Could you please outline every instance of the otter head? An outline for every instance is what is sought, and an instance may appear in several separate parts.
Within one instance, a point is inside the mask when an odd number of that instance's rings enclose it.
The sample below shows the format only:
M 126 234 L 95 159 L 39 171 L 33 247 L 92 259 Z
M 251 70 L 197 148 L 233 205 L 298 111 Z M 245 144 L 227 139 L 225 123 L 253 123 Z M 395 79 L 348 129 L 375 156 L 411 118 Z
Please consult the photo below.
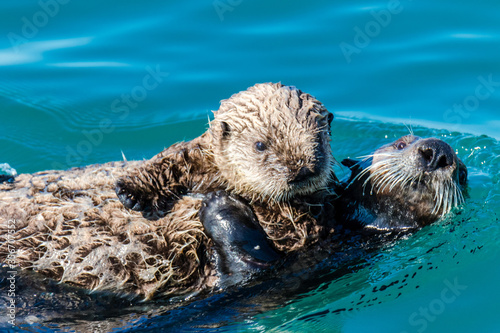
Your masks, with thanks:
M 441 140 L 434 138 L 425 139 L 412 135 L 402 137 L 394 142 L 381 147 L 363 161 L 346 160 L 341 163 L 350 167 L 352 171 L 348 187 L 345 194 L 358 202 L 361 209 L 357 211 L 360 215 L 370 216 L 373 221 L 368 223 L 373 227 L 379 229 L 412 228 L 430 224 L 449 212 L 455 207 L 463 203 L 464 199 L 463 193 L 467 179 L 467 168 L 448 144 Z
M 222 101 L 219 110 L 215 112 L 214 120 L 210 124 L 214 160 L 221 182 L 225 183 L 228 189 L 250 200 L 268 200 L 276 202 L 284 201 L 299 195 L 306 195 L 325 187 L 332 176 L 332 167 L 333 159 L 330 146 L 330 126 L 333 116 L 318 100 L 294 87 L 268 83 L 253 86 Z

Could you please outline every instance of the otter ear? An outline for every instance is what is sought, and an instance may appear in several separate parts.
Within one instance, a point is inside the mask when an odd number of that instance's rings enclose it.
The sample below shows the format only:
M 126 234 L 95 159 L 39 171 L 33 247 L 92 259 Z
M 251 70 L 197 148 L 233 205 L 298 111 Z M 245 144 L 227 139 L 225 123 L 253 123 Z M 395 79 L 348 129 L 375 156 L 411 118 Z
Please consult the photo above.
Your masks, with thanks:
M 468 178 L 468 170 L 466 166 L 460 158 L 458 158 L 458 165 L 459 183 L 460 185 L 464 186 L 467 184 Z
M 363 170 L 363 166 L 362 168 L 361 163 L 363 161 L 347 158 L 349 159 L 346 159 L 342 160 L 341 164 L 348 167 L 351 171 L 351 178 L 359 173 Z
M 357 160 L 348 158 L 349 159 L 346 159 L 342 160 L 341 164 L 350 168 L 351 170 L 354 167 L 358 166 L 359 168 L 359 162 L 361 161 Z
M 349 159 L 346 159 L 342 160 L 341 164 L 348 167 L 354 175 L 355 172 L 356 173 L 360 172 L 364 169 L 362 165 L 362 161 L 348 158 Z
M 334 118 L 334 115 L 332 113 L 328 112 L 327 119 L 329 124 L 331 124 Z
M 227 138 L 229 136 L 230 132 L 230 126 L 225 122 L 221 122 L 221 128 L 222 134 L 222 138 Z

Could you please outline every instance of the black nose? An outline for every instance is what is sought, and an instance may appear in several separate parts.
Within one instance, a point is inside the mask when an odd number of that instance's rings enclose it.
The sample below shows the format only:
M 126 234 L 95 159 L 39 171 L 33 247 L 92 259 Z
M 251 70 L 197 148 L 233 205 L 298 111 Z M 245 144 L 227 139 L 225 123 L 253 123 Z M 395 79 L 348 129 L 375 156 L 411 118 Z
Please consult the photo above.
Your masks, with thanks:
M 314 175 L 314 172 L 310 169 L 306 167 L 302 167 L 297 174 L 293 180 L 293 182 L 300 182 L 305 180 L 310 177 Z
M 432 171 L 447 167 L 453 165 L 454 161 L 455 154 L 451 147 L 448 144 L 441 140 L 431 138 L 433 139 L 429 139 L 421 140 L 420 147 L 418 147 L 418 152 L 422 157 L 427 168 Z

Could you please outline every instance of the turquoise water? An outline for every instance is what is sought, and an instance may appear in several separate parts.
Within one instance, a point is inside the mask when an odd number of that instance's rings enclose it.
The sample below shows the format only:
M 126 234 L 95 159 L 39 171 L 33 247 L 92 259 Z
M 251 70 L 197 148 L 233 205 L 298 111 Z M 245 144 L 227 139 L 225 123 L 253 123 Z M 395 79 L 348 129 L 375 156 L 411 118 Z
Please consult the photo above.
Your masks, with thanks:
M 225 331 L 278 332 L 336 331 L 341 332 L 494 332 L 497 327 L 500 268 L 498 215 L 500 200 L 499 176 L 500 132 L 500 27 L 497 1 L 338 1 L 282 2 L 230 0 L 176 2 L 170 1 L 133 1 L 21 0 L 1 2 L 0 73 L 0 163 L 7 162 L 21 173 L 55 168 L 59 169 L 114 160 L 148 158 L 174 142 L 195 137 L 205 130 L 210 111 L 218 109 L 218 101 L 257 82 L 280 81 L 313 94 L 335 114 L 332 145 L 336 159 L 365 155 L 375 147 L 408 132 L 407 125 L 423 136 L 438 136 L 452 145 L 469 168 L 470 186 L 467 206 L 440 222 L 382 250 L 364 267 L 343 275 L 267 311 L 239 311 L 234 304 L 219 313 L 204 316 L 195 304 L 177 313 L 186 321 L 174 324 L 167 315 L 152 311 L 91 323 L 95 330 L 153 328 L 212 331 L 208 328 L 195 328 L 202 322 L 223 322 Z M 40 324 L 39 330 L 67 330 L 70 324 Z M 193 312 L 197 313 L 196 325 L 186 319 Z

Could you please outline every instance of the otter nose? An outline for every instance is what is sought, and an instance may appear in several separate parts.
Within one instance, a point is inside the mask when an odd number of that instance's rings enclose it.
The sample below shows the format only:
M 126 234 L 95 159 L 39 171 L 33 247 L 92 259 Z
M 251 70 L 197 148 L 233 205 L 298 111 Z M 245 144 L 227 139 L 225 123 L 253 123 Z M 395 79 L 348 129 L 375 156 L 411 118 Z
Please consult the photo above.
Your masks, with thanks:
M 418 149 L 419 154 L 422 156 L 427 168 L 432 171 L 447 167 L 453 165 L 454 161 L 454 153 L 452 149 L 448 144 L 441 140 L 435 139 L 426 139 Z
M 293 180 L 293 182 L 300 182 L 307 179 L 307 178 L 311 177 L 314 173 L 312 170 L 306 167 L 302 167 L 297 174 Z

